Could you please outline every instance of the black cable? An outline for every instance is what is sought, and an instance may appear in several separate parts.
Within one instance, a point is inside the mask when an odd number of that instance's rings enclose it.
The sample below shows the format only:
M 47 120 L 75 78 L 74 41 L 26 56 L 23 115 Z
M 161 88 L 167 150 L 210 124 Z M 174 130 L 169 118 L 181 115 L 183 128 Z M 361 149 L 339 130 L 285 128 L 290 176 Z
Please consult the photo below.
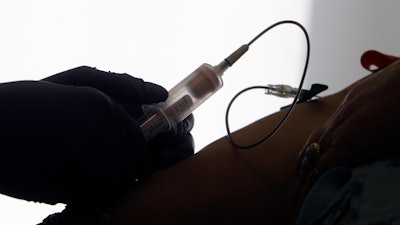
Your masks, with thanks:
M 301 80 L 299 84 L 298 90 L 295 96 L 293 101 L 284 117 L 276 127 L 267 135 L 258 141 L 252 144 L 248 145 L 240 145 L 233 140 L 229 126 L 229 111 L 232 105 L 236 98 L 245 92 L 254 89 L 267 89 L 270 87 L 264 86 L 254 86 L 246 88 L 239 92 L 233 97 L 228 105 L 225 117 L 226 128 L 227 130 L 227 135 L 232 145 L 238 148 L 243 149 L 247 149 L 252 148 L 270 139 L 279 129 L 284 123 L 287 119 L 292 111 L 300 95 L 305 78 L 309 62 L 310 54 L 310 42 L 308 33 L 304 26 L 299 23 L 295 21 L 289 20 L 285 20 L 276 23 L 270 26 L 264 30 L 251 40 L 247 45 L 249 46 L 255 42 L 259 38 L 274 27 L 284 24 L 293 24 L 299 27 L 303 32 L 306 38 L 307 46 L 307 52 L 305 64 L 303 71 Z

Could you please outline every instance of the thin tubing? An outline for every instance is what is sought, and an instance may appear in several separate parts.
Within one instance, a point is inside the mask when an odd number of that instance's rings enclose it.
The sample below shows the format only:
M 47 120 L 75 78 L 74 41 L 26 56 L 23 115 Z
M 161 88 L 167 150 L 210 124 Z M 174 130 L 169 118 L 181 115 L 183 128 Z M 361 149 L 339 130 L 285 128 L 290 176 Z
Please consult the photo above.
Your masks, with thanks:
M 301 80 L 299 84 L 298 90 L 295 96 L 293 101 L 284 117 L 276 127 L 267 135 L 258 141 L 252 144 L 248 145 L 240 145 L 233 140 L 229 126 L 229 111 L 233 103 L 237 97 L 243 93 L 252 89 L 270 89 L 266 86 L 254 86 L 246 88 L 241 91 L 234 96 L 228 105 L 225 117 L 226 128 L 227 130 L 227 135 L 232 145 L 238 148 L 243 149 L 247 149 L 252 148 L 270 139 L 280 128 L 286 121 L 293 109 L 300 95 L 302 88 L 306 75 L 308 67 L 310 55 L 310 42 L 308 33 L 304 27 L 299 23 L 295 21 L 289 20 L 285 20 L 276 23 L 270 26 L 264 30 L 251 40 L 248 44 L 249 47 L 252 44 L 268 31 L 277 26 L 284 24 L 293 24 L 299 27 L 303 32 L 306 38 L 307 46 L 307 53 L 304 67 Z

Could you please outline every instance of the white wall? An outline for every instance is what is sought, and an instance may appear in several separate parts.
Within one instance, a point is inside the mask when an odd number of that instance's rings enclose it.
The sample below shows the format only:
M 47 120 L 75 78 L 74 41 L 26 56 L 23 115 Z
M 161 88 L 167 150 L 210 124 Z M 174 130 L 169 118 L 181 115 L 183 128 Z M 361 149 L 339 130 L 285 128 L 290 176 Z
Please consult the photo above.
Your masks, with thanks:
M 327 83 L 330 87 L 329 93 L 342 88 L 366 73 L 359 65 L 359 57 L 363 51 L 373 48 L 397 55 L 399 35 L 396 24 L 398 18 L 395 12 L 400 3 L 392 1 L 353 0 L 325 1 L 291 0 L 274 1 L 258 0 L 208 0 L 196 1 L 174 0 L 125 1 L 73 0 L 63 1 L 41 0 L 0 0 L 0 82 L 27 79 L 38 79 L 76 66 L 87 65 L 116 72 L 124 72 L 160 84 L 169 89 L 203 62 L 215 64 L 242 44 L 246 43 L 261 30 L 278 21 L 289 19 L 298 21 L 309 29 L 311 38 L 311 55 L 310 68 L 305 87 L 316 82 Z M 196 122 L 193 132 L 198 150 L 217 138 L 225 135 L 224 115 L 226 106 L 235 93 L 248 86 L 281 83 L 297 86 L 304 61 L 305 40 L 299 29 L 290 25 L 285 25 L 271 31 L 254 44 L 242 59 L 224 75 L 224 87 L 194 113 Z M 51 212 L 62 210 L 63 205 L 53 206 L 31 203 L 0 196 L 0 224 L 18 225 L 38 223 Z M 291 101 L 263 95 L 260 91 L 246 94 L 252 101 L 238 101 L 232 109 L 232 129 L 238 128 L 264 115 L 272 113 Z
M 74 67 L 82 65 L 94 66 L 100 69 L 127 73 L 160 84 L 169 89 L 204 62 L 216 64 L 241 45 L 247 42 L 267 26 L 284 19 L 292 19 L 307 25 L 308 1 L 295 1 L 235 0 L 204 0 L 198 1 L 176 0 L 123 1 L 73 0 L 63 1 L 41 0 L 34 1 L 24 0 L 0 0 L 0 82 L 27 79 L 38 79 Z M 198 150 L 211 141 L 225 135 L 224 116 L 226 106 L 235 93 L 246 86 L 280 82 L 296 84 L 291 80 L 299 78 L 298 66 L 299 50 L 305 49 L 305 43 L 301 31 L 292 25 L 280 28 L 260 39 L 234 68 L 227 72 L 224 78 L 225 86 L 194 113 L 196 122 L 193 132 Z M 18 225 L 38 223 L 50 213 L 62 209 L 64 205 L 52 206 L 30 203 L 1 196 L 0 203 L 0 224 Z M 252 111 L 264 110 L 256 115 L 246 116 L 251 120 L 274 111 L 287 102 L 258 93 L 264 103 Z M 232 122 L 240 120 L 242 116 L 236 116 L 232 111 Z M 254 103 L 244 108 L 255 107 Z
M 310 31 L 312 38 L 312 58 L 308 75 L 308 81 L 313 82 L 322 81 L 330 85 L 328 93 L 332 93 L 370 73 L 361 67 L 360 60 L 361 55 L 366 51 L 372 49 L 397 56 L 400 56 L 400 32 L 399 25 L 400 19 L 399 14 L 400 2 L 396 0 L 384 0 L 380 1 L 368 0 L 337 0 L 333 1 L 313 1 L 312 8 L 312 16 L 310 20 Z

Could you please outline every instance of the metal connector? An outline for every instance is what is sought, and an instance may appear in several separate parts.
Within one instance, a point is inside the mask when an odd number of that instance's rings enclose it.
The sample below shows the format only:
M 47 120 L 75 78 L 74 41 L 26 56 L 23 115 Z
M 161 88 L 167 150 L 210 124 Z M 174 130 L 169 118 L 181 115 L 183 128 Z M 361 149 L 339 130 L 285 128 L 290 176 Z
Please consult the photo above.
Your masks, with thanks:
M 276 85 L 268 84 L 267 87 L 268 87 L 265 92 L 265 94 L 276 95 L 274 96 L 285 98 L 291 98 L 295 97 L 298 91 L 298 88 L 295 88 L 288 85 L 281 85 L 283 84 Z

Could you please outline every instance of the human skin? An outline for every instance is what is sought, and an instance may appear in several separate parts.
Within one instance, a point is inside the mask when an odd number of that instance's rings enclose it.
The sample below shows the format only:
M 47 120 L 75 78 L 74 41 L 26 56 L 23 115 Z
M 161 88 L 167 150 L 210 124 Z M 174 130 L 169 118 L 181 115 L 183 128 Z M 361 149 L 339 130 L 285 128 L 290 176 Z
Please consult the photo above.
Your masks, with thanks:
M 400 108 L 397 104 L 400 97 L 400 93 L 398 90 L 400 82 L 400 61 L 396 61 L 383 69 L 357 83 L 348 93 L 335 112 L 324 124 L 313 133 L 307 141 L 298 159 L 299 167 L 299 176 L 296 184 L 299 198 L 298 201 L 301 202 L 315 182 L 315 179 L 310 179 L 309 175 L 310 171 L 317 168 L 319 174 L 337 166 L 352 168 L 366 164 L 383 158 L 392 156 L 398 152 L 398 135 L 396 131 L 400 125 Z M 312 143 L 318 143 L 320 146 L 319 155 L 315 165 L 311 165 L 305 154 L 307 146 Z
M 210 144 L 196 154 L 179 163 L 155 173 L 138 183 L 130 192 L 123 202 L 114 211 L 115 218 L 118 225 L 149 224 L 189 224 L 193 225 L 226 224 L 292 224 L 296 216 L 295 208 L 298 204 L 299 199 L 296 191 L 299 187 L 295 185 L 298 180 L 296 169 L 299 153 L 301 159 L 304 147 L 311 143 L 313 137 L 319 137 L 322 128 L 334 123 L 336 117 L 352 100 L 365 101 L 368 96 L 362 97 L 363 90 L 368 87 L 368 82 L 388 81 L 383 78 L 373 75 L 365 78 L 336 93 L 317 100 L 296 105 L 285 123 L 271 139 L 253 148 L 245 150 L 235 148 L 226 136 Z M 281 110 L 235 132 L 233 136 L 237 143 L 250 144 L 258 140 L 272 130 L 285 114 L 287 110 Z M 353 129 L 349 127 L 342 129 Z
M 329 118 L 346 94 L 346 90 L 313 102 L 298 104 L 285 123 L 271 139 L 251 149 L 245 150 L 234 148 L 226 136 L 210 144 L 196 154 L 177 164 L 157 172 L 138 183 L 125 200 L 116 210 L 115 217 L 120 225 L 147 224 L 269 224 L 290 224 L 292 218 L 288 215 L 292 213 L 291 195 L 295 181 L 295 171 L 297 157 L 308 137 L 313 131 Z M 253 137 L 261 138 L 274 128 L 287 110 L 282 110 L 245 127 L 232 135 L 236 141 L 241 142 L 251 143 Z

